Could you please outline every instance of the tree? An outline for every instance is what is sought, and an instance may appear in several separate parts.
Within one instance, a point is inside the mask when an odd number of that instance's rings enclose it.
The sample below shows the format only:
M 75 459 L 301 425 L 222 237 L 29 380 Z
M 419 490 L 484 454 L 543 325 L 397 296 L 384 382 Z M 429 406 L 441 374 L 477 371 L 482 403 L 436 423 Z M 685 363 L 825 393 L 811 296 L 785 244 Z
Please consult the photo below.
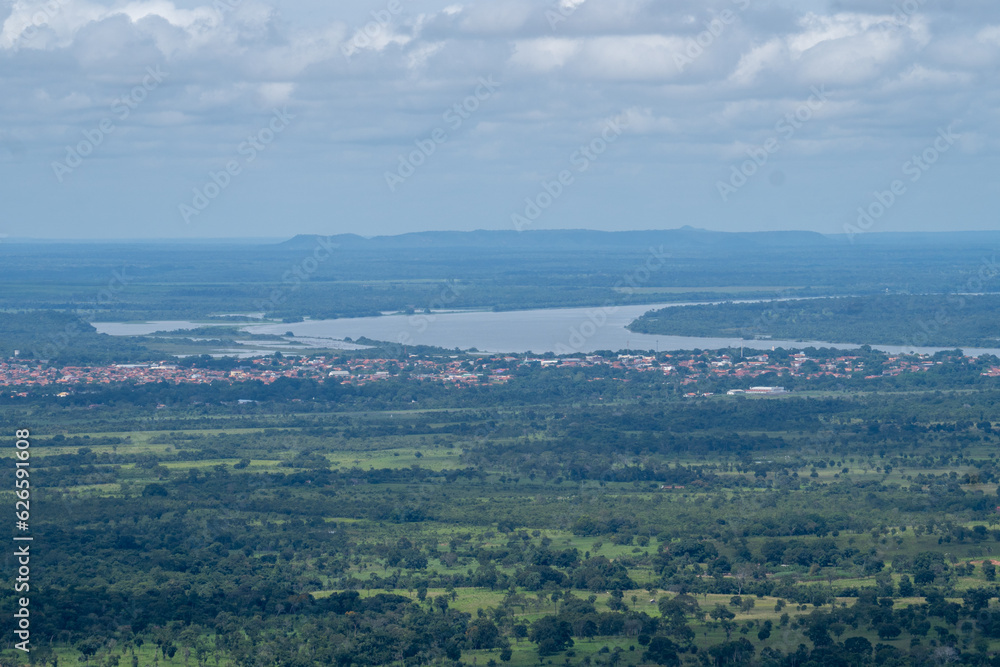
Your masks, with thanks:
M 815 619 L 804 633 L 807 638 L 817 647 L 831 645 L 833 641 L 829 634 L 829 621 L 826 617 Z
M 902 597 L 910 597 L 914 595 L 914 588 L 909 576 L 905 574 L 901 576 L 899 583 L 899 595 Z
M 572 627 L 567 621 L 559 619 L 554 616 L 545 616 L 532 623 L 529 638 L 538 645 L 539 656 L 551 655 L 562 651 L 574 645 L 572 637 Z
M 687 615 L 698 615 L 701 610 L 700 606 L 695 598 L 689 595 L 682 594 L 672 598 L 668 598 L 664 597 L 659 600 L 658 607 L 662 616 L 667 617 L 678 616 L 682 618 Z
M 85 663 L 87 661 L 102 647 L 103 643 L 99 639 L 91 637 L 92 638 L 82 639 L 75 644 L 75 648 L 82 654 Z
M 733 641 L 729 641 L 710 647 L 707 652 L 712 656 L 715 665 L 745 665 L 750 663 L 755 653 L 755 649 L 750 641 L 745 638 L 740 638 Z
M 466 639 L 470 648 L 475 650 L 495 648 L 500 637 L 499 631 L 496 625 L 492 621 L 487 618 L 477 618 L 469 623 L 466 632 Z
M 721 604 L 716 604 L 715 608 L 709 612 L 710 617 L 718 621 L 733 619 L 736 615 Z
M 867 657 L 871 654 L 873 648 L 871 642 L 866 637 L 850 637 L 844 641 L 844 649 L 849 652 Z
M 650 639 L 649 644 L 642 657 L 644 662 L 652 662 L 661 665 L 679 665 L 680 661 L 677 653 L 678 645 L 666 637 L 661 635 L 656 635 Z
M 899 626 L 893 623 L 884 623 L 877 626 L 876 630 L 880 639 L 893 639 L 901 634 L 902 631 Z
M 989 590 L 982 588 L 973 588 L 966 591 L 963 595 L 963 603 L 973 611 L 978 611 L 989 606 L 989 602 L 992 596 Z

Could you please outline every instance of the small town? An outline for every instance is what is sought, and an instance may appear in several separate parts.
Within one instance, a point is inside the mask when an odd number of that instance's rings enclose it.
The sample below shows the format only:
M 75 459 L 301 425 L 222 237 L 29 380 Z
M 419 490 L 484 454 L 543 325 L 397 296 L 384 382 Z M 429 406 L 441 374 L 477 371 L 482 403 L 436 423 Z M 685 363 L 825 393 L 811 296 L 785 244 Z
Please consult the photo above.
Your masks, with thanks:
M 767 395 L 786 393 L 783 387 L 754 385 L 756 379 L 798 378 L 807 380 L 825 377 L 873 379 L 926 371 L 938 365 L 956 362 L 956 357 L 938 361 L 925 354 L 889 356 L 879 368 L 866 368 L 860 357 L 848 355 L 824 359 L 812 358 L 801 352 L 774 358 L 764 352 L 748 357 L 736 357 L 724 352 L 696 351 L 652 354 L 593 355 L 562 357 L 502 354 L 458 354 L 442 358 L 415 354 L 404 360 L 378 356 L 351 358 L 333 355 L 271 356 L 240 360 L 235 367 L 226 369 L 193 367 L 180 361 L 82 366 L 60 366 L 45 362 L 15 358 L 0 361 L 0 387 L 11 389 L 13 395 L 27 396 L 34 389 L 42 387 L 65 387 L 67 392 L 80 385 L 144 384 L 163 382 L 175 384 L 231 384 L 256 381 L 269 384 L 280 378 L 303 378 L 357 385 L 394 379 L 451 383 L 458 385 L 499 384 L 507 382 L 518 368 L 532 365 L 547 369 L 602 368 L 619 371 L 652 372 L 676 378 L 680 385 L 691 385 L 707 379 L 744 380 L 747 387 L 728 390 L 729 395 L 741 393 Z M 1000 378 L 1000 366 L 991 366 L 981 375 Z M 959 357 L 968 362 L 973 357 Z

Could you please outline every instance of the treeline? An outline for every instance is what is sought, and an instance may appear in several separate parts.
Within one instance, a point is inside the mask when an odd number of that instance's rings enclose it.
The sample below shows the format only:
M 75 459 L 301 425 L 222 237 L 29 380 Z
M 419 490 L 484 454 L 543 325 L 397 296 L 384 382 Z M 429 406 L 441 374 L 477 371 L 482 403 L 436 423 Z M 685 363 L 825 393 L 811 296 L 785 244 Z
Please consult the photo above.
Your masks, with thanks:
M 17 351 L 20 358 L 34 360 L 45 359 L 54 364 L 101 364 L 151 360 L 155 354 L 132 339 L 97 333 L 95 328 L 74 314 L 55 311 L 28 310 L 15 312 L 0 312 L 0 358 L 12 358 Z
M 1000 306 L 1000 295 L 934 294 L 891 294 L 748 303 L 728 303 L 662 309 L 645 314 L 629 325 L 629 329 L 638 333 L 668 335 L 725 337 L 738 337 L 750 340 L 761 337 L 782 340 L 822 341 L 838 343 L 952 347 L 997 347 L 1000 337 L 994 314 Z

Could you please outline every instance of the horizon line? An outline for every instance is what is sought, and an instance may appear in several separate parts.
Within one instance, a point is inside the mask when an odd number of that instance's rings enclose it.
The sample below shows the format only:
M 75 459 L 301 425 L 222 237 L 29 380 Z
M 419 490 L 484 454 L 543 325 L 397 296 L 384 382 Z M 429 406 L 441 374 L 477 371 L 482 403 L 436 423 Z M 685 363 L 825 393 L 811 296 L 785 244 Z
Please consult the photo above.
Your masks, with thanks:
M 259 244 L 282 243 L 301 237 L 322 237 L 352 236 L 362 239 L 394 238 L 422 234 L 453 234 L 500 233 L 529 234 L 542 232 L 624 234 L 636 233 L 699 232 L 723 235 L 752 234 L 810 234 L 833 239 L 852 236 L 846 233 L 830 234 L 807 229 L 769 230 L 716 230 L 686 226 L 663 229 L 650 228 L 642 229 L 612 230 L 588 228 L 545 228 L 526 230 L 498 229 L 453 230 L 447 229 L 430 229 L 392 234 L 363 235 L 352 232 L 339 232 L 328 234 L 317 232 L 302 232 L 287 236 L 260 237 L 254 236 L 192 237 L 96 237 L 84 238 L 48 237 L 19 237 L 0 235 L 0 246 L 7 244 L 52 244 L 57 243 L 86 244 L 112 243 L 117 244 L 162 243 L 211 244 L 228 243 Z M 963 230 L 898 231 L 865 232 L 863 236 L 868 237 L 940 235 L 1000 234 L 1000 229 L 967 229 Z

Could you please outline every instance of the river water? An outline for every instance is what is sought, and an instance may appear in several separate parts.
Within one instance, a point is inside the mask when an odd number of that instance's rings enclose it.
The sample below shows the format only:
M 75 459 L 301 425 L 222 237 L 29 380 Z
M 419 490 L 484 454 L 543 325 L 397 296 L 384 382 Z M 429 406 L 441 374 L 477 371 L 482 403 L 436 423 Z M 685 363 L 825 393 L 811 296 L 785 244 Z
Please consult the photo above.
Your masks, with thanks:
M 429 345 L 452 349 L 476 349 L 483 352 L 536 353 L 554 352 L 560 354 L 601 350 L 650 350 L 715 349 L 745 346 L 749 348 L 768 349 L 772 347 L 801 348 L 811 346 L 850 349 L 866 342 L 860 340 L 853 344 L 836 344 L 820 341 L 752 340 L 724 338 L 637 334 L 626 330 L 626 325 L 647 311 L 666 307 L 682 307 L 689 304 L 662 304 L 495 312 L 470 311 L 305 321 L 297 323 L 257 324 L 245 326 L 247 331 L 282 335 L 291 330 L 296 338 L 312 347 L 334 347 L 330 340 L 357 339 L 361 337 L 410 345 Z M 190 328 L 203 325 L 189 321 L 140 323 L 93 323 L 99 332 L 115 335 L 143 335 L 154 331 Z M 871 345 L 888 353 L 915 352 L 932 353 L 947 348 Z M 965 348 L 969 355 L 991 354 L 1000 355 L 1000 349 Z

